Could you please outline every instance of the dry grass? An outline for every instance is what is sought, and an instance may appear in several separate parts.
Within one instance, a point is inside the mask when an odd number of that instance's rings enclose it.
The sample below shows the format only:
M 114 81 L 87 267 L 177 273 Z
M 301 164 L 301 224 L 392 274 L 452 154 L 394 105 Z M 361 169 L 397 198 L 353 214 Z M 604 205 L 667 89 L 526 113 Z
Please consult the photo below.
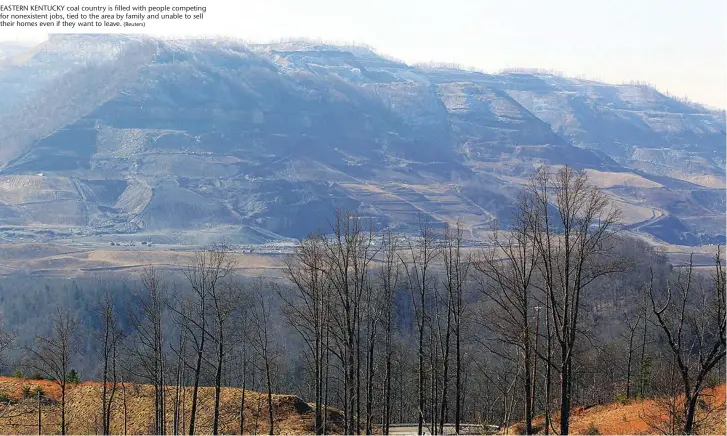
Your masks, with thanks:
M 649 424 L 655 420 L 666 419 L 664 412 L 660 409 L 659 402 L 652 399 L 638 401 L 633 401 L 627 404 L 616 403 L 585 408 L 581 407 L 572 410 L 570 429 L 572 434 L 585 434 L 591 425 L 598 429 L 600 434 L 611 435 L 661 434 Z M 705 421 L 699 434 L 725 434 L 725 384 L 715 388 L 705 390 L 703 398 L 709 403 L 713 410 Z M 523 424 L 520 423 L 509 428 L 506 434 L 523 434 Z M 535 418 L 534 425 L 539 433 L 543 433 L 544 423 L 543 416 Z M 558 428 L 557 416 L 553 416 L 553 425 Z
M 58 434 L 60 430 L 60 389 L 53 382 L 0 377 L 0 388 L 9 394 L 13 400 L 11 405 L 0 406 L 0 434 L 37 434 L 37 402 L 35 398 L 22 399 L 22 388 L 24 384 L 34 387 L 40 384 L 47 398 L 41 406 L 43 434 Z M 67 392 L 67 419 L 69 434 L 101 434 L 100 409 L 102 386 L 99 382 L 86 382 L 76 386 L 70 386 Z M 274 429 L 276 434 L 311 434 L 314 430 L 314 408 L 294 395 L 273 395 Z M 126 383 L 127 418 L 126 434 L 154 434 L 154 386 Z M 244 413 L 244 434 L 268 434 L 267 396 L 247 390 L 245 394 Z M 223 388 L 221 394 L 220 432 L 224 434 L 239 434 L 240 406 L 242 390 L 237 388 Z M 214 387 L 201 387 L 199 393 L 196 432 L 200 434 L 212 433 Z M 124 434 L 123 390 L 119 384 L 114 398 L 112 412 L 111 433 Z M 168 433 L 172 431 L 174 387 L 168 387 L 166 391 L 168 396 L 166 412 Z M 189 424 L 192 388 L 186 387 L 183 393 L 185 429 Z M 339 430 L 343 419 L 339 411 L 329 409 L 328 418 L 332 429 Z

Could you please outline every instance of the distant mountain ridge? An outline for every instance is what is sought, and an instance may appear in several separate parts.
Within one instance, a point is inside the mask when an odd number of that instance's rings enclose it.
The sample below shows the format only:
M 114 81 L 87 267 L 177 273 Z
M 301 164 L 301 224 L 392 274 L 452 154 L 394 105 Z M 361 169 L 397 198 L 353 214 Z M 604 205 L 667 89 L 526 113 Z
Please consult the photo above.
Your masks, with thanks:
M 301 237 L 321 227 L 336 207 L 354 208 L 380 225 L 413 231 L 421 213 L 437 222 L 460 219 L 475 237 L 496 219 L 507 222 L 510 204 L 522 181 L 538 164 L 569 165 L 584 169 L 626 209 L 624 226 L 669 243 L 696 245 L 724 241 L 725 193 L 725 113 L 675 99 L 644 85 L 612 85 L 548 74 L 513 72 L 497 74 L 405 64 L 379 55 L 370 49 L 301 42 L 250 45 L 228 40 L 162 40 L 141 36 L 57 35 L 39 45 L 0 60 L 0 92 L 6 103 L 0 110 L 0 237 L 44 240 L 78 234 L 99 238 L 141 235 L 157 242 L 188 242 L 190 233 L 220 232 L 244 243 Z

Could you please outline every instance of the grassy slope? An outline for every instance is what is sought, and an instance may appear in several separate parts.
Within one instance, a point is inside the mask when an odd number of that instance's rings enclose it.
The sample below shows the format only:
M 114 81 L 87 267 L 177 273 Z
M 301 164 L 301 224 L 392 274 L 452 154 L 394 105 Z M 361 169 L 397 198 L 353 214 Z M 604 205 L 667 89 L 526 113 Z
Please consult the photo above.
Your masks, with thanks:
M 37 434 L 37 404 L 35 398 L 22 399 L 22 386 L 26 385 L 33 389 L 40 384 L 47 399 L 42 403 L 42 433 L 47 434 L 58 434 L 60 430 L 60 389 L 53 382 L 0 377 L 0 391 L 6 392 L 13 400 L 11 405 L 0 405 L 0 434 Z M 86 382 L 71 388 L 67 393 L 67 420 L 70 434 L 100 434 L 100 410 L 101 384 L 94 382 Z M 313 408 L 294 395 L 273 395 L 275 434 L 295 434 L 312 433 L 315 414 Z M 153 434 L 154 420 L 154 391 L 152 386 L 126 383 L 127 417 L 127 434 Z M 245 433 L 267 434 L 267 396 L 247 390 L 245 401 Z M 221 395 L 221 433 L 239 434 L 239 408 L 242 390 L 235 388 L 223 388 Z M 200 388 L 196 432 L 200 434 L 209 434 L 212 430 L 214 388 Z M 120 385 L 114 397 L 111 432 L 115 434 L 123 434 L 123 410 L 122 391 Z M 172 430 L 174 387 L 169 387 L 168 391 L 167 432 Z M 185 421 L 188 426 L 191 404 L 191 388 L 187 387 L 185 398 Z M 334 424 L 341 422 L 341 413 L 331 410 L 329 414 L 329 421 Z

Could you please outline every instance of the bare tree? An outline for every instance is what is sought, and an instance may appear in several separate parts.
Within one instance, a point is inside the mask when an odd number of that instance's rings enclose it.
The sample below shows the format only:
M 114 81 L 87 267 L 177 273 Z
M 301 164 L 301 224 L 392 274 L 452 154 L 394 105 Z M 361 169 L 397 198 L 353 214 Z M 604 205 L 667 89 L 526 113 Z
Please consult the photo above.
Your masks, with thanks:
M 270 330 L 272 314 L 272 306 L 271 297 L 273 293 L 269 286 L 264 282 L 262 278 L 258 278 L 253 287 L 254 310 L 251 313 L 254 323 L 253 344 L 262 361 L 267 393 L 267 401 L 269 432 L 270 435 L 274 434 L 274 413 L 272 401 L 272 395 L 273 389 L 272 385 L 274 360 L 276 355 L 271 339 L 272 334 Z
M 365 304 L 366 336 L 366 381 L 365 385 L 366 389 L 365 428 L 365 434 L 373 434 L 373 413 L 374 401 L 373 397 L 374 387 L 376 348 L 378 336 L 378 328 L 380 324 L 385 303 L 381 301 L 382 296 L 382 289 L 375 285 L 372 280 L 369 280 L 366 287 Z
M 698 282 L 694 272 L 692 255 L 686 270 L 680 268 L 674 284 L 677 292 L 674 296 L 671 282 L 667 281 L 665 301 L 661 302 L 654 292 L 653 281 L 653 270 L 649 292 L 653 313 L 671 351 L 681 380 L 683 399 L 680 421 L 683 425 L 682 429 L 685 434 L 695 433 L 695 420 L 698 401 L 705 386 L 706 377 L 725 356 L 725 272 L 723 268 L 721 256 L 721 247 L 718 247 L 715 257 L 715 271 L 711 279 L 711 284 L 706 286 Z
M 183 413 L 184 403 L 183 399 L 186 379 L 186 371 L 188 368 L 186 364 L 186 355 L 188 343 L 187 338 L 188 331 L 184 317 L 179 317 L 177 322 L 180 327 L 179 331 L 178 344 L 171 347 L 172 351 L 177 355 L 177 361 L 175 367 L 175 392 L 173 408 L 173 434 L 178 434 L 184 427 Z
M 439 253 L 435 244 L 433 229 L 427 219 L 420 217 L 420 233 L 415 243 L 408 242 L 408 253 L 404 255 L 398 254 L 406 274 L 408 290 L 410 294 L 415 315 L 418 340 L 418 434 L 423 434 L 425 406 L 425 337 L 426 333 L 425 328 L 427 321 L 427 308 L 432 290 L 434 275 L 432 270 L 433 264 Z
M 111 416 L 113 401 L 117 388 L 117 365 L 118 347 L 124 335 L 119 322 L 119 315 L 113 301 L 111 294 L 107 291 L 104 296 L 104 300 L 99 304 L 98 311 L 101 329 L 98 333 L 98 339 L 101 344 L 102 372 L 102 399 L 101 404 L 102 430 L 104 435 L 110 434 Z M 109 390 L 109 381 L 111 382 Z
M 133 375 L 149 382 L 154 386 L 155 398 L 155 433 L 160 434 L 166 434 L 165 394 L 166 384 L 165 380 L 166 368 L 165 337 L 164 339 L 163 328 L 165 321 L 165 308 L 168 304 L 168 292 L 167 285 L 161 272 L 153 266 L 147 266 L 142 270 L 140 277 L 141 287 L 132 291 L 134 305 L 130 305 L 128 315 L 134 334 L 128 346 L 128 352 L 131 358 L 131 363 L 126 370 Z
M 36 336 L 35 345 L 26 349 L 29 354 L 28 366 L 39 372 L 45 377 L 52 380 L 61 388 L 61 435 L 67 434 L 66 409 L 66 397 L 71 359 L 79 353 L 79 324 L 77 319 L 68 309 L 58 309 L 51 320 L 51 332 L 49 336 Z
M 615 233 L 614 225 L 618 222 L 620 211 L 612 206 L 604 193 L 589 183 L 586 173 L 566 166 L 553 174 L 546 167 L 541 168 L 525 189 L 525 220 L 532 233 L 533 243 L 540 260 L 537 265 L 543 280 L 543 290 L 548 300 L 552 319 L 554 336 L 560 349 L 559 371 L 560 375 L 560 434 L 568 434 L 571 404 L 573 352 L 577 336 L 582 294 L 595 280 L 624 269 L 622 260 L 609 257 L 613 249 L 612 237 Z
M 196 354 L 196 360 L 193 366 L 194 376 L 194 382 L 192 394 L 192 406 L 190 414 L 189 434 L 193 435 L 195 431 L 199 384 L 204 361 L 205 345 L 208 336 L 214 336 L 209 325 L 210 296 L 218 292 L 219 287 L 223 286 L 223 281 L 231 272 L 233 268 L 233 262 L 229 246 L 223 241 L 196 253 L 194 259 L 183 272 L 193 291 L 193 299 L 185 310 L 181 310 L 176 313 L 185 318 L 185 327 L 188 333 L 188 338 L 193 346 Z M 215 413 L 219 417 L 219 399 L 216 392 Z
M 252 374 L 253 386 L 254 384 L 254 366 L 251 374 L 251 361 L 254 357 L 254 353 L 251 353 L 249 349 L 252 342 L 251 337 L 254 333 L 250 328 L 251 320 L 245 315 L 249 309 L 254 303 L 253 296 L 246 292 L 241 297 L 239 304 L 241 306 L 245 306 L 233 320 L 235 334 L 231 343 L 232 348 L 233 368 L 233 376 L 237 383 L 241 388 L 241 396 L 238 411 L 238 421 L 239 427 L 238 434 L 245 434 L 245 407 L 247 395 L 248 381 L 248 377 Z
M 0 323 L 0 368 L 6 366 L 6 354 L 14 345 L 16 338 L 16 334 L 13 332 L 7 332 Z
M 461 337 L 462 319 L 464 310 L 463 295 L 466 281 L 471 263 L 469 257 L 464 255 L 463 242 L 463 230 L 461 224 L 458 220 L 455 225 L 446 224 L 443 237 L 443 244 L 441 248 L 445 274 L 444 286 L 447 300 L 446 306 L 447 310 L 446 326 L 444 335 L 442 355 L 443 369 L 442 398 L 441 396 L 439 432 L 444 434 L 444 425 L 448 412 L 449 363 L 450 359 L 450 335 L 455 334 L 455 432 L 459 434 L 461 415 L 461 387 L 462 377 Z
M 344 373 L 344 396 L 345 434 L 358 433 L 360 412 L 360 339 L 363 296 L 370 278 L 370 264 L 377 252 L 373 245 L 373 223 L 369 220 L 367 228 L 358 215 L 349 211 L 337 210 L 335 220 L 330 226 L 333 234 L 322 236 L 322 244 L 324 248 L 327 277 L 331 286 L 331 319 L 335 338 L 341 351 L 336 354 L 341 361 Z
M 490 315 L 491 321 L 487 324 L 498 334 L 498 340 L 516 347 L 523 354 L 516 359 L 522 364 L 521 372 L 524 378 L 523 388 L 525 425 L 525 434 L 533 434 L 533 421 L 532 398 L 534 380 L 532 375 L 536 353 L 533 346 L 533 337 L 531 311 L 534 301 L 534 277 L 537 272 L 538 254 L 532 236 L 531 228 L 524 212 L 530 209 L 529 197 L 522 195 L 518 206 L 520 210 L 514 216 L 514 224 L 511 231 L 504 233 L 496 231 L 492 240 L 492 250 L 484 251 L 474 266 L 485 278 L 481 283 L 480 288 L 494 304 L 494 309 Z
M 462 353 L 463 327 L 465 311 L 464 294 L 469 276 L 469 271 L 472 264 L 471 256 L 464 253 L 463 244 L 463 230 L 461 223 L 457 221 L 453 230 L 448 224 L 445 234 L 445 249 L 444 260 L 448 293 L 452 295 L 451 313 L 453 323 L 452 327 L 455 338 L 455 433 L 459 434 L 462 415 L 462 408 L 463 388 L 462 384 L 463 376 Z
M 288 296 L 286 292 L 279 293 L 286 306 L 284 312 L 289 322 L 301 336 L 307 345 L 307 350 L 312 360 L 315 397 L 315 428 L 316 434 L 323 434 L 323 410 L 325 358 L 327 353 L 325 341 L 325 337 L 328 324 L 330 289 L 330 282 L 327 277 L 325 262 L 325 249 L 321 235 L 315 234 L 305 239 L 292 256 L 285 263 L 285 272 L 287 277 L 294 285 L 292 296 Z
M 241 312 L 241 307 L 238 303 L 242 300 L 243 290 L 242 284 L 238 283 L 224 283 L 220 286 L 215 286 L 210 288 L 210 293 L 211 311 L 213 316 L 212 329 L 212 338 L 216 346 L 215 360 L 214 364 L 215 370 L 215 393 L 213 417 L 213 434 L 219 434 L 221 389 L 223 370 L 223 365 L 225 361 L 226 352 L 230 346 L 228 334 L 231 334 L 229 327 L 234 316 Z
M 383 427 L 383 434 L 388 435 L 392 417 L 392 360 L 394 351 L 392 345 L 395 302 L 395 297 L 399 284 L 400 272 L 400 264 L 397 257 L 398 243 L 396 235 L 389 228 L 383 235 L 382 255 L 383 259 L 379 272 L 379 279 L 382 289 L 384 334 L 384 341 L 385 375 L 383 417 L 382 421 Z
M 624 317 L 626 324 L 625 338 L 627 342 L 626 389 L 625 395 L 627 399 L 632 399 L 632 370 L 635 350 L 636 351 L 634 342 L 640 325 L 642 323 L 646 323 L 645 315 L 645 311 L 638 307 L 635 314 L 633 310 L 627 310 Z M 641 306 L 645 306 L 645 301 L 643 301 Z

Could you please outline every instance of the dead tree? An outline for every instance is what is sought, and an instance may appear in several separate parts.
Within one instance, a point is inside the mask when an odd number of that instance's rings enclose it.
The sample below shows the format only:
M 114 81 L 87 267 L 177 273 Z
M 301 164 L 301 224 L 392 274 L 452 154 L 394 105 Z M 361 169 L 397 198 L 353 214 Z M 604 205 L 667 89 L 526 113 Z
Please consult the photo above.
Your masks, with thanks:
M 671 351 L 680 377 L 684 395 L 680 419 L 683 424 L 683 434 L 692 434 L 696 431 L 695 422 L 698 401 L 704 387 L 707 375 L 725 356 L 726 345 L 725 326 L 725 272 L 723 268 L 721 256 L 721 247 L 718 247 L 715 257 L 715 269 L 709 285 L 701 285 L 695 276 L 692 255 L 686 270 L 680 268 L 674 283 L 667 281 L 664 300 L 660 300 L 654 293 L 653 270 L 649 289 L 652 311 Z M 672 289 L 672 285 L 676 286 L 676 292 Z
M 612 206 L 604 193 L 589 183 L 586 173 L 566 166 L 553 174 L 543 166 L 526 187 L 524 194 L 527 206 L 524 218 L 532 235 L 534 247 L 540 259 L 537 265 L 543 280 L 542 290 L 549 302 L 556 342 L 560 349 L 559 371 L 560 375 L 560 434 L 568 434 L 571 404 L 573 355 L 577 336 L 582 294 L 594 281 L 623 269 L 623 260 L 610 256 L 613 250 L 612 237 L 615 233 L 614 225 L 618 222 L 620 211 Z
M 49 336 L 37 336 L 33 347 L 25 348 L 29 354 L 28 365 L 45 377 L 52 380 L 61 388 L 61 435 L 67 434 L 66 408 L 66 397 L 71 359 L 79 353 L 79 324 L 77 318 L 66 309 L 58 309 L 51 321 L 51 331 Z

